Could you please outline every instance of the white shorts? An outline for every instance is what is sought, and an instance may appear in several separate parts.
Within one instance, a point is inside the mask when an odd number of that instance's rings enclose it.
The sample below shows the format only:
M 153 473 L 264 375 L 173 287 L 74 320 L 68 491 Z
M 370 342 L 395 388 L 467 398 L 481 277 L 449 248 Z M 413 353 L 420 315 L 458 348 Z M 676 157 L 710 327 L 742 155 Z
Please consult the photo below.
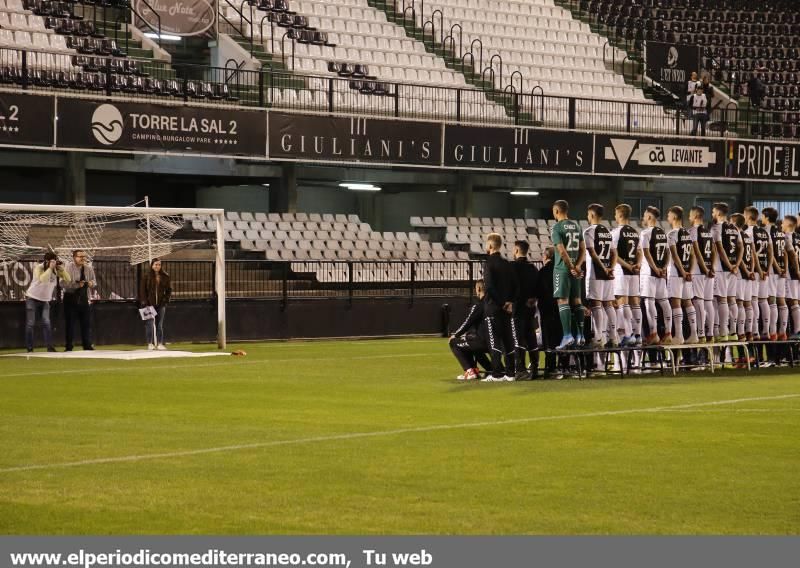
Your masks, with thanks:
M 750 302 L 755 294 L 753 293 L 756 289 L 756 282 L 751 280 L 740 277 L 738 281 L 737 291 L 736 295 L 736 299 L 740 301 Z
M 786 298 L 794 300 L 800 300 L 800 280 L 795 280 L 788 278 L 786 280 Z
M 765 299 L 772 295 L 771 292 L 771 275 L 766 275 L 766 279 L 763 279 L 759 276 L 756 277 L 755 286 L 754 290 L 759 298 Z
M 586 299 L 598 301 L 614 301 L 613 280 L 603 280 L 592 278 L 586 278 Z
M 684 300 L 691 300 L 694 296 L 692 282 L 688 282 L 679 276 L 669 276 L 667 284 L 669 298 L 676 298 Z
M 709 301 L 713 300 L 713 280 L 702 274 L 693 274 L 692 279 L 692 287 L 694 295 L 696 298 Z
M 739 278 L 738 274 L 734 274 L 730 272 L 719 271 L 721 272 L 715 272 L 713 292 L 714 296 L 721 297 L 735 297 L 738 286 L 737 281 Z
M 640 279 L 639 275 L 626 275 L 619 271 L 620 272 L 614 271 L 615 278 L 613 281 L 613 293 L 615 296 L 632 297 L 638 297 L 640 293 Z
M 659 300 L 668 298 L 667 289 L 667 279 L 648 275 L 642 275 L 640 278 L 640 296 L 648 298 L 654 298 Z
M 771 274 L 770 277 L 771 284 L 770 285 L 770 295 L 779 298 L 786 298 L 786 278 L 782 278 L 777 274 Z

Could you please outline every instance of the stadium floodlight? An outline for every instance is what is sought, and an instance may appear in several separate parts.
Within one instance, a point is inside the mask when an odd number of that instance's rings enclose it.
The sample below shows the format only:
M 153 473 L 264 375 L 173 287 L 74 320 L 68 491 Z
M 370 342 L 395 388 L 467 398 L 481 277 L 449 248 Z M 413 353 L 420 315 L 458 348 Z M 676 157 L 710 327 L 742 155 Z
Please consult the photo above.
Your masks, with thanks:
M 381 187 L 372 184 L 366 183 L 347 182 L 343 182 L 338 185 L 353 191 L 381 191 Z
M 538 196 L 541 194 L 537 191 L 512 191 L 511 190 L 510 195 L 515 196 Z
M 226 347 L 225 286 L 225 212 L 221 209 L 164 208 L 144 206 L 112 207 L 20 204 L 0 204 L 0 264 L 11 262 L 52 250 L 64 261 L 71 260 L 72 251 L 78 249 L 85 251 L 90 258 L 124 259 L 134 266 L 172 253 L 179 249 L 212 244 L 215 251 L 215 287 L 217 298 L 217 342 L 220 349 Z M 201 219 L 206 229 L 215 231 L 212 239 L 180 239 L 175 236 L 189 221 Z M 48 233 L 48 239 L 55 238 L 57 242 L 40 242 L 36 245 L 31 237 L 32 231 Z M 119 232 L 105 231 L 111 226 L 132 229 L 120 240 Z

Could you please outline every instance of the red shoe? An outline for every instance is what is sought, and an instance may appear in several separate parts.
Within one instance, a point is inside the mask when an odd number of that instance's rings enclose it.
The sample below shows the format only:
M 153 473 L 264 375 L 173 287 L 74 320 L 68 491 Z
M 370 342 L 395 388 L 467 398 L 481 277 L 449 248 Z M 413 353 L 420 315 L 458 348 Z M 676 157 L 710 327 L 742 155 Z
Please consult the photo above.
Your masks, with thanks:
M 786 333 L 779 333 L 778 335 L 777 333 L 776 340 L 779 341 L 785 341 L 788 339 Z
M 746 333 L 745 338 L 746 341 L 749 342 L 753 341 L 754 337 L 752 333 Z
M 650 346 L 659 345 L 660 343 L 660 339 L 657 333 L 653 333 L 648 336 L 644 339 L 644 344 Z
M 778 337 L 778 335 L 776 334 L 770 334 L 769 337 L 769 341 L 777 341 Z

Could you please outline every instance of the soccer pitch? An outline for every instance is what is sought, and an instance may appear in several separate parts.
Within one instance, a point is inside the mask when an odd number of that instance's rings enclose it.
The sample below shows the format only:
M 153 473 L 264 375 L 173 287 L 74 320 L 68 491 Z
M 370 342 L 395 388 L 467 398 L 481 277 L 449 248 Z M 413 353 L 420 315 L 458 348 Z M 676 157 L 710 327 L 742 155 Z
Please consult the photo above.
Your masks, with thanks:
M 0 530 L 5 534 L 800 534 L 800 370 L 729 374 L 485 384 L 455 382 L 458 369 L 444 339 L 399 340 L 294 342 L 239 345 L 248 357 L 127 362 L 0 359 Z

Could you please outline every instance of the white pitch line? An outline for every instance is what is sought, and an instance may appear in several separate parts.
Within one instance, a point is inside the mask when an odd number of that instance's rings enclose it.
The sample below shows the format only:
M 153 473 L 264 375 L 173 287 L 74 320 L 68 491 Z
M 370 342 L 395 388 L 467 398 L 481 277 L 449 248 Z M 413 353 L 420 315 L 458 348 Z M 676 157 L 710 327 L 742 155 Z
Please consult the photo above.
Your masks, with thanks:
M 770 413 L 793 412 L 800 412 L 800 408 L 730 408 L 726 409 L 667 409 L 660 411 L 666 413 Z
M 311 359 L 298 358 L 264 359 L 254 359 L 212 363 L 208 363 L 199 361 L 194 364 L 183 364 L 140 366 L 126 366 L 72 369 L 54 369 L 50 371 L 37 371 L 18 373 L 3 374 L 0 379 L 36 376 L 60 376 L 68 374 L 79 374 L 84 375 L 88 373 L 125 371 L 138 373 L 143 370 L 170 370 L 192 368 L 202 368 L 228 366 L 235 365 L 239 366 L 246 365 L 262 365 L 270 363 L 316 363 L 321 361 L 361 360 L 418 357 L 441 354 L 441 350 L 434 352 L 425 352 L 398 354 L 390 354 L 332 357 L 315 357 Z M 63 361 L 58 358 L 54 361 Z M 84 362 L 89 359 L 80 359 Z
M 90 465 L 121 463 L 160 459 L 187 457 L 216 453 L 222 453 L 253 449 L 336 441 L 346 441 L 358 439 L 393 436 L 407 434 L 497 426 L 516 425 L 537 422 L 568 420 L 624 415 L 640 413 L 655 413 L 673 410 L 697 408 L 761 401 L 790 399 L 800 397 L 800 393 L 780 395 L 722 400 L 667 406 L 548 416 L 540 416 L 505 420 L 436 425 L 368 432 L 361 432 L 294 439 L 232 445 L 164 453 L 145 454 L 92 459 L 59 463 L 18 466 L 0 469 L 0 474 L 27 471 L 60 469 Z

